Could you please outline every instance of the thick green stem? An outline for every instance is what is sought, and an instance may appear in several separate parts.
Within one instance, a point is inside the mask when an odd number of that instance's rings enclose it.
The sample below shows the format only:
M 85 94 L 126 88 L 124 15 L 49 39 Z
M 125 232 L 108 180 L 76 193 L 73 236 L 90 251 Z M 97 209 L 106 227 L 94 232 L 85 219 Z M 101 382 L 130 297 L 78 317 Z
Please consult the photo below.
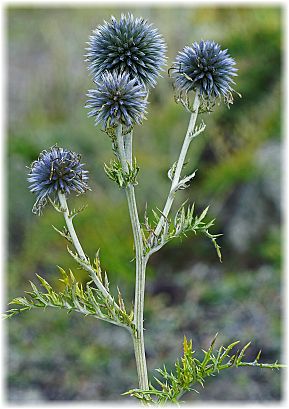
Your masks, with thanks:
M 134 323 L 137 331 L 133 334 L 133 340 L 139 384 L 140 389 L 148 389 L 148 380 L 144 341 L 143 321 L 144 303 L 145 281 L 146 259 L 144 256 L 144 249 L 141 228 L 139 220 L 134 188 L 133 184 L 129 184 L 125 189 L 128 205 L 132 228 L 134 240 L 136 260 L 136 276 L 135 293 L 134 316 Z M 120 124 L 116 131 L 118 151 L 123 171 L 128 172 L 128 163 L 131 163 L 132 159 L 132 134 L 122 135 L 122 128 Z
M 126 188 L 126 193 L 131 220 L 135 244 L 136 262 L 136 275 L 135 292 L 134 315 L 134 321 L 136 328 L 136 333 L 134 336 L 134 346 L 139 382 L 140 389 L 148 389 L 148 381 L 146 359 L 145 355 L 143 323 L 144 307 L 145 279 L 146 261 L 143 255 L 143 244 L 141 230 L 138 215 L 134 191 L 134 187 L 130 185 Z

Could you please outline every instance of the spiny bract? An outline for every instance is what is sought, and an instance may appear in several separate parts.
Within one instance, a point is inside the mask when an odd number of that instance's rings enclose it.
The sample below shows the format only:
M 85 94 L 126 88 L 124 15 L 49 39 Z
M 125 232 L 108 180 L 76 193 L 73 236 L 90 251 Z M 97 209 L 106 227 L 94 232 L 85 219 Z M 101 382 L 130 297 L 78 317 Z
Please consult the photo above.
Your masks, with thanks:
M 78 154 L 61 147 L 54 146 L 47 150 L 43 150 L 40 154 L 37 160 L 32 163 L 30 169 L 28 176 L 29 187 L 30 191 L 36 194 L 37 198 L 33 208 L 33 212 L 39 214 L 49 198 L 53 199 L 60 192 L 67 195 L 74 191 L 78 193 L 83 193 L 90 188 L 87 186 L 88 176 L 88 171 L 83 169 L 84 164 L 80 163 L 81 156 Z
M 165 54 L 166 46 L 164 41 L 157 29 L 142 18 L 135 18 L 130 13 L 126 15 L 122 14 L 119 21 L 112 16 L 110 22 L 106 22 L 97 28 L 90 37 L 89 46 L 87 49 L 86 59 L 89 63 L 89 69 L 93 76 L 94 80 L 98 81 L 104 71 L 115 71 L 118 73 L 128 72 L 131 79 L 136 77 L 140 82 L 146 86 L 154 86 L 160 71 L 166 60 Z
M 94 116 L 96 124 L 101 123 L 105 129 L 116 126 L 121 124 L 131 128 L 135 123 L 140 124 L 144 118 L 146 112 L 147 100 L 147 92 L 143 85 L 139 84 L 136 79 L 130 79 L 129 74 L 125 73 L 120 74 L 107 72 L 102 75 L 101 80 L 96 83 L 98 89 L 89 90 L 87 94 L 89 98 L 85 107 L 92 108 L 88 115 L 90 116 Z
M 175 85 L 178 90 L 186 92 L 198 90 L 201 96 L 208 100 L 214 100 L 219 97 L 224 97 L 226 100 L 231 97 L 233 89 L 230 84 L 236 84 L 231 77 L 236 76 L 237 69 L 233 66 L 236 64 L 234 59 L 230 57 L 227 50 L 221 50 L 221 46 L 213 41 L 201 41 L 200 43 L 194 42 L 191 47 L 187 46 L 179 52 L 171 69 L 171 74 L 175 81 Z

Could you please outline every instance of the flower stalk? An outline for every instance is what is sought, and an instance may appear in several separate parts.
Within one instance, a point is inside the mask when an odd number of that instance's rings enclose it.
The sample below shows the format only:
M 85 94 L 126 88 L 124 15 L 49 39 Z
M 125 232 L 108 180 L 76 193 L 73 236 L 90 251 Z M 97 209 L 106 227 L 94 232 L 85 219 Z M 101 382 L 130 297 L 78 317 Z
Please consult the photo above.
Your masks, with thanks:
M 155 236 L 159 236 L 162 230 L 163 226 L 172 206 L 174 199 L 176 190 L 180 180 L 181 173 L 184 163 L 192 138 L 197 118 L 200 105 L 200 99 L 198 90 L 195 95 L 192 112 L 187 130 L 180 153 L 176 166 L 169 193 L 161 216 L 154 233 Z
M 71 239 L 78 254 L 81 259 L 86 260 L 86 257 L 78 238 L 75 230 L 74 227 L 72 219 L 69 213 L 69 211 L 65 194 L 60 191 L 59 190 L 58 195 L 58 196 L 61 208 L 63 213 L 67 228 L 69 232 Z
M 141 389 L 148 389 L 148 379 L 145 353 L 143 327 L 144 302 L 145 282 L 145 273 L 147 260 L 144 255 L 144 248 L 136 201 L 134 186 L 130 183 L 125 188 L 132 228 L 134 240 L 136 259 L 136 277 L 135 292 L 134 315 L 134 323 L 136 328 L 136 332 L 132 334 L 138 375 L 139 385 Z M 119 157 L 124 172 L 128 172 L 128 165 L 132 160 L 132 132 L 124 136 L 122 133 L 122 124 L 117 127 L 116 133 L 117 145 Z
M 95 276 L 94 271 L 87 259 L 84 252 L 77 235 L 75 230 L 69 210 L 65 194 L 59 191 L 58 196 L 62 212 L 63 212 L 67 228 L 70 235 L 71 240 L 79 257 L 78 262 L 85 270 L 92 274 L 95 278 L 95 283 L 105 298 L 107 298 L 117 309 L 119 308 L 109 293 L 99 279 Z

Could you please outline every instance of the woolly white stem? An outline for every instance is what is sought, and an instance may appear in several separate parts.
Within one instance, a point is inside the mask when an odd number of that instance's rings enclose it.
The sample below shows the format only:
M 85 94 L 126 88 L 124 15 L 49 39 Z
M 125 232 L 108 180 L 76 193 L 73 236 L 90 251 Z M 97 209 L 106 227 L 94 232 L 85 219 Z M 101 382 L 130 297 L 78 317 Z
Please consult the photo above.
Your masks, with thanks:
M 65 194 L 58 192 L 58 196 L 59 200 L 64 216 L 65 221 L 71 238 L 75 248 L 78 254 L 81 259 L 86 260 L 86 257 L 78 238 L 73 225 L 72 219 L 70 216 Z
M 196 92 L 193 107 L 193 111 L 191 115 L 188 127 L 177 163 L 172 181 L 171 187 L 161 216 L 153 235 L 157 236 L 161 233 L 163 226 L 172 206 L 174 200 L 176 188 L 179 182 L 181 173 L 187 153 L 189 147 L 191 142 L 191 138 L 195 125 L 198 114 L 200 103 L 198 92 Z
M 123 136 L 124 140 L 124 144 L 126 159 L 130 166 L 132 166 L 132 130 L 131 132 Z
M 125 189 L 128 205 L 132 228 L 134 239 L 136 259 L 136 276 L 135 293 L 134 316 L 134 323 L 136 327 L 136 332 L 132 333 L 133 339 L 136 362 L 139 383 L 139 387 L 144 390 L 148 390 L 148 380 L 146 360 L 144 343 L 143 324 L 144 303 L 145 283 L 146 258 L 144 256 L 144 249 L 141 228 L 139 220 L 134 188 L 133 184 L 129 184 Z M 122 134 L 122 126 L 119 125 L 116 132 L 118 151 L 124 173 L 128 171 L 128 165 L 132 160 L 132 133 L 126 135 L 126 141 L 124 142 L 124 137 Z M 126 150 L 125 147 L 125 143 L 126 142 Z
M 94 269 L 88 263 L 87 259 L 80 243 L 73 225 L 72 219 L 70 215 L 65 194 L 58 192 L 58 196 L 66 224 L 68 230 L 72 241 L 75 248 L 79 257 L 78 263 L 87 271 L 91 273 L 91 277 L 93 277 L 93 280 L 98 288 L 105 297 L 112 303 L 113 303 L 116 308 L 119 309 L 119 306 L 115 303 L 113 299 L 101 282 L 96 275 Z

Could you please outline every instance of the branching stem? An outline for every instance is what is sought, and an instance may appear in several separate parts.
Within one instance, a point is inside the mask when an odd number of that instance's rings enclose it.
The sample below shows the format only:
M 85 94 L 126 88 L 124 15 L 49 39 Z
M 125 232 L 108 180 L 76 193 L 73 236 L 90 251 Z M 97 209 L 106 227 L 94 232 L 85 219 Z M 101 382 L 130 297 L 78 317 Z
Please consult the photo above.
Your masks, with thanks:
M 78 261 L 80 265 L 94 277 L 94 281 L 96 285 L 103 295 L 112 303 L 113 303 L 116 308 L 120 307 L 115 303 L 113 299 L 99 279 L 95 275 L 94 269 L 90 266 L 80 243 L 78 237 L 74 228 L 72 218 L 71 218 L 65 194 L 59 192 L 58 195 L 59 200 L 62 210 L 66 224 L 68 230 L 72 241 L 79 257 Z
M 139 387 L 142 389 L 148 389 L 148 379 L 145 353 L 143 327 L 144 298 L 145 286 L 145 274 L 147 258 L 144 255 L 144 248 L 141 229 L 136 202 L 134 186 L 132 184 L 128 184 L 125 189 L 128 205 L 134 239 L 136 260 L 136 277 L 135 292 L 134 315 L 134 323 L 136 327 L 136 332 L 133 336 L 134 347 L 139 383 Z M 116 131 L 116 135 L 118 152 L 124 173 L 128 171 L 128 164 L 131 164 L 132 160 L 132 133 L 125 135 L 122 134 L 122 127 L 120 124 Z
M 81 259 L 86 260 L 86 257 L 78 238 L 73 225 L 72 219 L 70 215 L 66 199 L 65 194 L 58 192 L 58 196 L 59 200 L 63 213 L 67 228 L 69 232 L 71 239 L 78 254 Z
M 189 147 L 192 139 L 192 135 L 194 130 L 198 114 L 200 104 L 200 100 L 198 92 L 196 92 L 193 107 L 193 111 L 192 111 L 188 127 L 184 141 L 181 150 L 177 163 L 172 181 L 171 187 L 163 210 L 160 218 L 154 233 L 155 236 L 159 236 L 163 228 L 165 221 L 168 216 L 174 200 L 176 188 L 180 180 L 181 173 L 187 153 Z

